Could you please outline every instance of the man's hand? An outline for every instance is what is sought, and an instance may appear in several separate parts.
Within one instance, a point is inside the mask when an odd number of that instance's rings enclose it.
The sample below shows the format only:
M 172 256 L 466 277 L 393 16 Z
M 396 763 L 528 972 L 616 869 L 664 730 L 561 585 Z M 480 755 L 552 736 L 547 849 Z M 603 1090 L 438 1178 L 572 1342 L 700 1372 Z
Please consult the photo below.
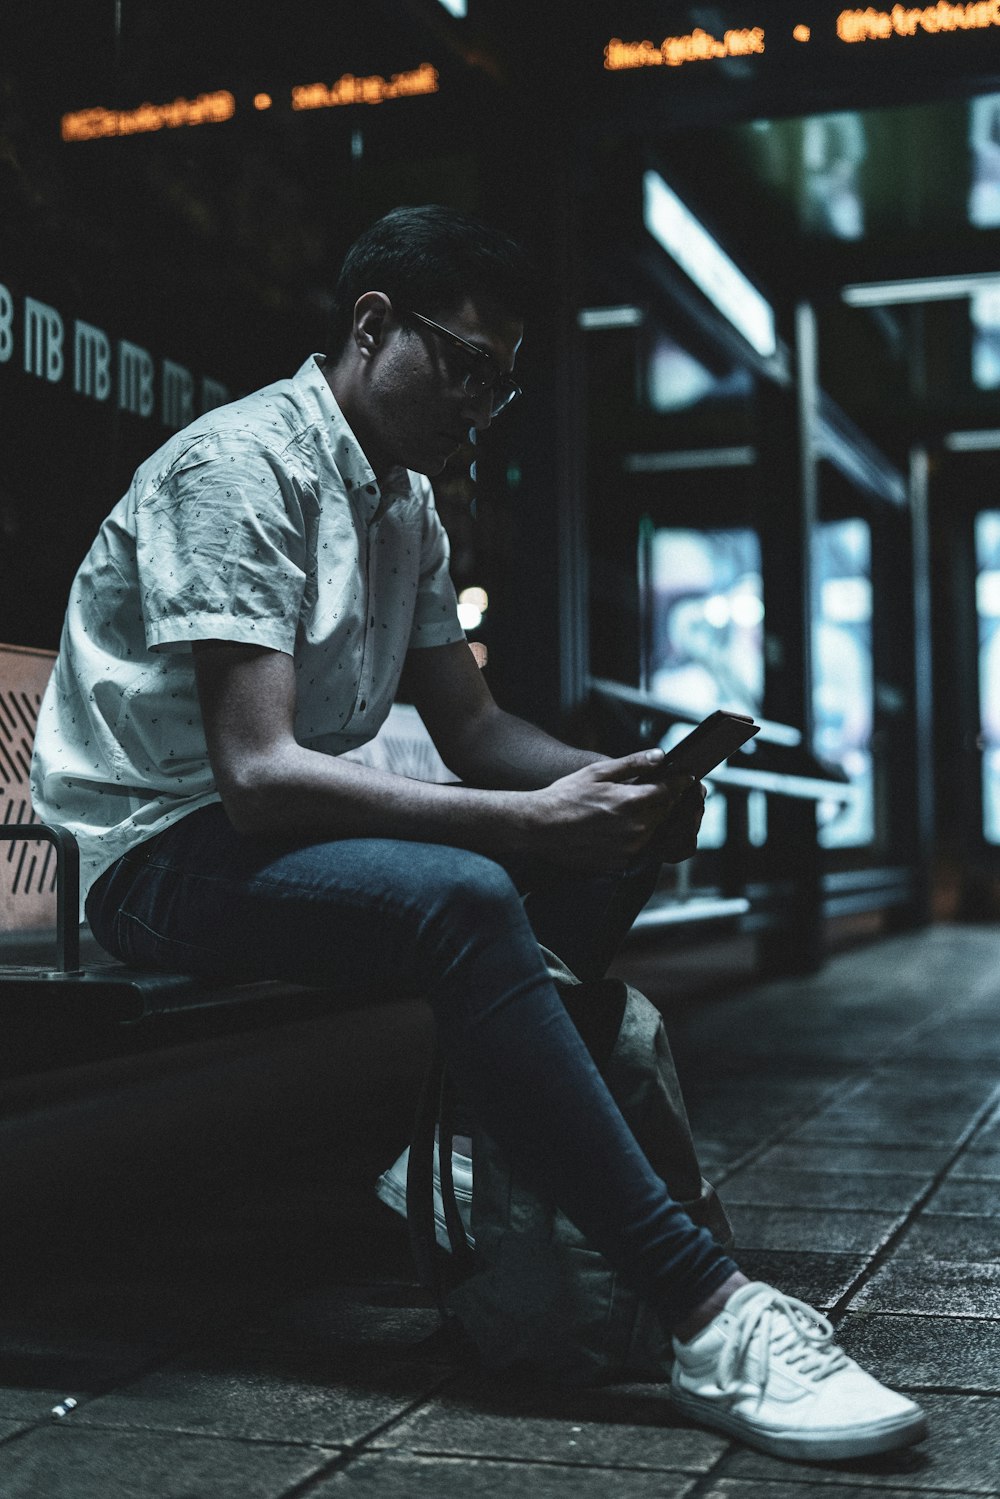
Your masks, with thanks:
M 669 812 L 649 845 L 648 852 L 651 857 L 657 857 L 664 862 L 674 864 L 682 862 L 693 856 L 697 849 L 697 840 L 703 817 L 707 792 L 702 782 L 688 783 L 687 789 Z
M 534 850 L 559 864 L 577 869 L 599 871 L 625 868 L 639 857 L 659 852 L 658 838 L 665 840 L 663 858 L 675 862 L 694 852 L 704 795 L 687 774 L 657 775 L 664 755 L 655 750 L 636 753 L 619 759 L 597 761 L 530 794 L 530 831 Z

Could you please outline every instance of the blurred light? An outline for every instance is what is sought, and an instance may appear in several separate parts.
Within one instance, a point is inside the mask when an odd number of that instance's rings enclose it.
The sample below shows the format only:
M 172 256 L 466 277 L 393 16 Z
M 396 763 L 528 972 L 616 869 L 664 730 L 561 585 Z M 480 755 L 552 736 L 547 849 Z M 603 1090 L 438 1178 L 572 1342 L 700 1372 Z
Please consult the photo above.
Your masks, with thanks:
M 272 106 L 272 96 L 265 92 L 260 92 L 255 95 L 253 101 L 255 109 L 262 111 L 268 109 Z
M 720 629 L 724 628 L 730 623 L 731 615 L 729 600 L 723 595 L 717 594 L 706 598 L 703 605 L 705 620 L 714 628 Z
M 730 611 L 733 623 L 742 628 L 752 629 L 761 624 L 764 618 L 764 605 L 762 599 L 750 593 L 739 593 L 730 602 Z
M 480 587 L 470 587 L 462 590 L 458 596 L 458 613 L 459 621 L 464 630 L 475 629 L 480 625 L 489 605 L 487 591 Z
M 435 93 L 440 89 L 438 71 L 429 63 L 423 63 L 417 68 L 394 74 L 388 80 L 380 75 L 357 76 L 346 72 L 331 86 L 321 83 L 293 86 L 291 93 L 291 108 L 296 111 L 361 104 L 377 104 L 391 100 Z
M 797 42 L 804 43 L 808 42 L 811 37 L 811 30 L 809 26 L 801 24 L 795 26 L 793 30 L 793 37 Z
M 585 330 L 627 328 L 641 325 L 644 319 L 644 314 L 641 308 L 630 305 L 599 307 L 581 309 L 578 313 L 577 321 L 580 328 Z
M 191 101 L 180 97 L 167 104 L 144 103 L 134 110 L 119 111 L 96 107 L 64 115 L 61 121 L 61 134 L 64 142 L 153 132 L 166 128 L 225 122 L 236 113 L 236 101 L 230 92 L 221 90 L 201 95 Z
M 467 0 L 440 0 L 440 2 L 449 13 L 458 18 L 463 18 L 467 16 Z
M 944 439 L 944 446 L 951 451 L 1000 451 L 1000 429 L 985 429 L 977 431 L 954 432 L 946 435 Z
M 625 471 L 635 473 L 652 473 L 693 469 L 753 466 L 757 460 L 757 450 L 751 446 L 671 451 L 663 452 L 626 454 L 623 464 Z
M 976 579 L 977 609 L 980 617 L 993 618 L 1000 618 L 1000 571 L 994 570 L 988 570 L 980 573 Z
M 872 593 L 870 580 L 861 577 L 827 579 L 823 582 L 821 590 L 821 612 L 824 619 L 832 623 L 853 624 L 868 622 L 872 616 Z
M 971 179 L 968 203 L 969 222 L 979 228 L 992 228 L 1000 226 L 1000 94 L 990 94 L 971 99 L 969 107 L 969 147 L 971 159 Z
M 767 301 L 694 216 L 658 173 L 648 170 L 644 175 L 644 221 L 648 230 L 717 308 L 761 356 L 768 357 L 777 352 L 774 312 Z
M 843 288 L 841 294 L 844 301 L 850 305 L 859 307 L 896 305 L 906 303 L 958 299 L 975 295 L 980 292 L 1000 286 L 1000 275 L 994 272 L 852 285 Z
M 1000 283 L 980 291 L 971 298 L 970 309 L 973 336 L 972 353 L 972 371 L 974 383 L 981 389 L 990 390 L 1000 388 Z

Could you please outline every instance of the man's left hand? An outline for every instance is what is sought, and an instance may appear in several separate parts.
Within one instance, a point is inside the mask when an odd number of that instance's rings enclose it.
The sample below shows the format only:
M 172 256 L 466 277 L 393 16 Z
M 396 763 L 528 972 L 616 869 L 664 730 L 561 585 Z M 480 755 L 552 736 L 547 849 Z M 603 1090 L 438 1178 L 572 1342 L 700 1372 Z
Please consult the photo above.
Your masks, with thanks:
M 707 793 L 704 784 L 697 782 L 692 784 L 670 810 L 651 839 L 648 848 L 649 855 L 658 858 L 667 863 L 680 863 L 693 856 L 697 849 L 697 840 L 704 812 L 704 806 Z

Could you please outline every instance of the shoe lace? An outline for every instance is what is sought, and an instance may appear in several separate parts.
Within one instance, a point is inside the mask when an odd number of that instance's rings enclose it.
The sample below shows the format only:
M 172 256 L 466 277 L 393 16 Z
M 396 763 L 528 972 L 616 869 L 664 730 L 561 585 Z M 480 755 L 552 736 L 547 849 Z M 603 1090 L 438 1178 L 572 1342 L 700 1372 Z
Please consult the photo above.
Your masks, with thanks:
M 767 1384 L 772 1357 L 779 1358 L 818 1382 L 848 1365 L 847 1356 L 833 1343 L 834 1331 L 830 1321 L 805 1302 L 769 1289 L 747 1300 L 737 1314 L 737 1329 L 723 1351 L 717 1376 L 720 1387 L 728 1393 L 734 1392 L 748 1379 L 751 1353 L 756 1347 L 760 1367 L 752 1381 L 758 1387 L 762 1397 Z

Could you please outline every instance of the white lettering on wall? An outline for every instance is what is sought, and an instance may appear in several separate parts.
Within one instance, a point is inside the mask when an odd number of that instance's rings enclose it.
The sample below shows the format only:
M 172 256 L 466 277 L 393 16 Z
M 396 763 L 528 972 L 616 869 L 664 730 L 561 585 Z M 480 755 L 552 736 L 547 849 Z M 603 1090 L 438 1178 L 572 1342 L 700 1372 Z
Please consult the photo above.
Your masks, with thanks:
M 123 338 L 119 344 L 119 372 L 118 405 L 120 410 L 127 410 L 142 416 L 148 416 L 154 408 L 154 392 L 153 388 L 154 364 L 152 357 L 145 349 Z
M 107 401 L 111 388 L 111 343 L 104 331 L 84 321 L 77 320 L 75 324 L 74 343 L 74 374 L 73 387 L 76 392 L 100 401 Z
M 61 316 L 55 309 L 31 297 L 25 297 L 24 352 L 24 368 L 26 372 L 54 383 L 62 378 L 64 367 L 63 345 L 64 329 Z
M 6 286 L 0 283 L 0 363 L 8 362 L 12 356 L 14 348 L 14 339 L 13 324 L 14 306 L 13 297 Z
M 194 378 L 184 366 L 165 358 L 162 365 L 162 421 L 165 426 L 176 429 L 187 425 L 193 418 Z
M 206 412 L 228 402 L 230 395 L 228 388 L 220 382 L 209 377 L 204 376 L 201 383 L 201 409 L 202 413 Z
M 117 408 L 147 419 L 156 408 L 156 360 L 146 349 L 126 339 L 118 339 L 115 359 L 115 343 L 104 330 L 84 320 L 73 320 L 72 386 L 74 393 L 102 403 L 111 397 L 117 371 Z M 0 366 L 11 362 L 19 337 L 23 337 L 24 373 L 55 385 L 65 377 L 67 364 L 66 323 L 57 309 L 33 297 L 24 296 L 20 325 L 16 299 L 7 286 L 0 282 Z M 160 408 L 163 425 L 174 429 L 187 425 L 195 416 L 196 377 L 184 366 L 164 356 L 159 367 Z M 228 387 L 205 375 L 200 380 L 200 408 L 203 413 L 230 400 Z

